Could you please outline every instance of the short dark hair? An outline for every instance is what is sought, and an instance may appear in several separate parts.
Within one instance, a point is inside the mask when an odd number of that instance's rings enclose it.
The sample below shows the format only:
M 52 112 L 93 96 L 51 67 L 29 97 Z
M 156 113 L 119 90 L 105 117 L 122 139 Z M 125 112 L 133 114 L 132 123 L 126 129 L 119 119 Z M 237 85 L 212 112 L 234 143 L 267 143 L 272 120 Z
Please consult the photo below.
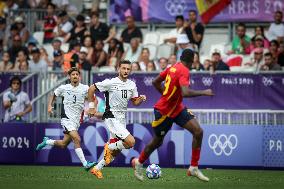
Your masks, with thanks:
M 283 16 L 283 12 L 281 10 L 277 10 L 276 12 L 275 10 L 275 14 L 281 14 L 281 16 Z
M 52 3 L 48 3 L 47 7 L 50 6 L 54 9 L 56 9 L 56 5 Z
M 194 59 L 194 51 L 189 49 L 185 49 L 185 51 L 184 49 L 180 57 L 180 60 L 188 64 L 188 63 L 192 63 Z
M 22 83 L 21 78 L 19 76 L 15 76 L 11 78 L 10 81 L 10 86 L 12 86 L 12 84 L 14 81 L 18 81 L 21 87 Z
M 197 15 L 197 11 L 193 9 L 189 10 L 189 13 L 193 12 L 194 13 Z
M 239 27 L 247 28 L 246 27 L 246 25 L 244 23 L 240 23 L 236 26 Z
M 95 17 L 99 18 L 99 12 L 95 11 L 94 11 L 90 13 L 90 17 L 92 18 L 93 16 L 97 16 Z
M 162 58 L 159 58 L 158 62 L 162 61 L 160 60 L 166 60 L 164 61 L 168 62 L 168 59 L 164 57 L 160 57 Z
M 71 67 L 68 71 L 68 75 L 71 75 L 72 72 L 77 71 L 80 75 L 80 70 L 76 67 Z
M 175 20 L 181 19 L 180 20 L 184 21 L 184 19 L 183 15 L 177 15 L 175 18 Z
M 268 56 L 273 57 L 272 53 L 270 52 L 268 52 L 263 55 L 266 57 Z
M 274 39 L 275 40 L 270 41 L 270 47 L 274 42 L 276 46 L 279 47 L 279 42 L 278 41 Z
M 128 60 L 121 60 L 119 63 L 119 67 L 123 64 L 127 64 L 131 65 L 131 62 Z

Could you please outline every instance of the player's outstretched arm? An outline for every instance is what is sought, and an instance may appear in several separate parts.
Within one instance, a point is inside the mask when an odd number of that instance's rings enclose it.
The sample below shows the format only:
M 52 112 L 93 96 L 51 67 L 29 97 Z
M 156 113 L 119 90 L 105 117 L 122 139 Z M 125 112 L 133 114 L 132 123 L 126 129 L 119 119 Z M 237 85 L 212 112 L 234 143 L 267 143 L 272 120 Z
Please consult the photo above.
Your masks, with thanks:
M 214 96 L 214 94 L 212 90 L 211 89 L 201 90 L 194 90 L 190 89 L 186 86 L 181 86 L 182 92 L 183 97 L 190 97 L 205 96 Z
M 53 105 L 56 98 L 56 96 L 53 92 L 53 94 L 50 98 L 48 105 L 48 113 L 51 114 L 53 113 Z
M 96 86 L 95 85 L 91 85 L 88 90 L 88 94 L 89 108 L 88 113 L 90 117 L 91 115 L 91 117 L 96 115 L 95 103 L 94 99 L 94 95 L 96 90 Z
M 160 75 L 156 77 L 152 82 L 153 86 L 161 93 L 159 94 L 163 94 L 164 87 L 163 87 L 162 83 L 164 80 Z
M 133 98 L 131 99 L 132 103 L 134 106 L 138 106 L 144 101 L 146 101 L 146 95 L 140 95 L 139 97 Z

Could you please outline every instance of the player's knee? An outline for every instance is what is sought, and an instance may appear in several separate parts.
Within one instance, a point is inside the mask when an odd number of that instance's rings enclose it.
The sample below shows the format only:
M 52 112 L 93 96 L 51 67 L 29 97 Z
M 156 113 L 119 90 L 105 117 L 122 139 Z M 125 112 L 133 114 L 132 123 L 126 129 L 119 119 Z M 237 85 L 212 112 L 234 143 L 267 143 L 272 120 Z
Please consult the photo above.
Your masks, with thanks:
M 197 128 L 194 134 L 196 137 L 201 138 L 203 137 L 203 130 L 200 126 L 198 129 Z
M 73 140 L 74 143 L 79 145 L 81 142 L 81 138 L 79 137 L 75 137 Z
M 126 142 L 126 143 L 128 147 L 128 148 L 132 148 L 135 144 L 135 138 L 134 137 L 130 137 Z

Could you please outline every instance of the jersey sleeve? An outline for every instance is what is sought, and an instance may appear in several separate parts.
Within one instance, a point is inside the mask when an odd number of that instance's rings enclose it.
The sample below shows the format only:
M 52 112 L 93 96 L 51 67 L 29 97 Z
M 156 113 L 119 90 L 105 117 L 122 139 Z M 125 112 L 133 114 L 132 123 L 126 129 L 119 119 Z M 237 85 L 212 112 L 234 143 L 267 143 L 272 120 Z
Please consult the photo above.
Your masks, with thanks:
M 62 96 L 62 95 L 64 91 L 64 87 L 62 84 L 61 86 L 57 88 L 54 92 L 55 95 L 58 96 Z
M 24 102 L 26 106 L 30 104 L 30 99 L 27 93 L 25 93 L 25 98 L 24 96 L 25 101 L 26 102 Z
M 161 76 L 164 80 L 165 79 L 168 73 L 169 68 L 166 69 L 160 73 L 160 78 Z
M 5 94 L 4 92 L 3 98 L 3 102 L 9 101 L 10 100 L 8 96 L 8 94 L 11 92 L 6 92 Z
M 131 98 L 135 98 L 138 97 L 138 92 L 136 84 L 134 86 L 133 92 Z
M 182 70 L 182 72 L 180 74 L 179 81 L 179 85 L 182 86 L 189 86 L 190 82 L 189 84 L 189 71 L 187 70 Z
M 84 85 L 84 89 L 83 92 L 86 99 L 88 96 L 88 92 L 89 86 L 88 85 Z
M 108 91 L 110 88 L 111 84 L 111 80 L 110 79 L 106 79 L 100 82 L 95 83 L 96 88 L 101 92 Z

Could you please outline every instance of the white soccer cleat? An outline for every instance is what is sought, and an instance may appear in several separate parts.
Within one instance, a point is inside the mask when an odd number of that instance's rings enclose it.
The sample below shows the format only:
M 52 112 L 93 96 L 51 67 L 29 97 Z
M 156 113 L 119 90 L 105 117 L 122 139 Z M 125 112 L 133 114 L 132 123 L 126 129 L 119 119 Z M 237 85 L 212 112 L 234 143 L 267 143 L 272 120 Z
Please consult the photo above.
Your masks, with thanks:
M 139 163 L 138 159 L 136 158 L 134 158 L 131 163 L 132 163 L 132 166 L 134 170 L 134 174 L 136 178 L 140 181 L 143 181 L 144 180 L 143 175 L 143 164 Z
M 187 174 L 188 176 L 192 176 L 196 177 L 201 180 L 207 182 L 209 181 L 209 178 L 203 175 L 203 173 L 197 168 L 199 167 L 196 167 L 190 166 L 188 170 L 187 169 Z

